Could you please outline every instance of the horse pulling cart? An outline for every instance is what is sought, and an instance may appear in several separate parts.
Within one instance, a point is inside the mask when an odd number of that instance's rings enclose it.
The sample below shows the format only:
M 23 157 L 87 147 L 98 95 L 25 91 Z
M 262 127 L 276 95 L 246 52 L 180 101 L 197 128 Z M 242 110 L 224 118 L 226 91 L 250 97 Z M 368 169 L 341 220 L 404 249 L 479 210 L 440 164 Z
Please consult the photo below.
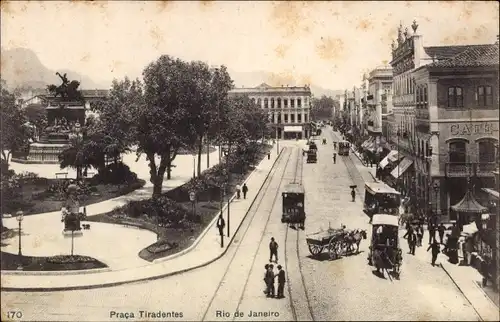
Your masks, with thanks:
M 347 233 L 344 226 L 340 229 L 330 229 L 321 231 L 311 234 L 306 237 L 306 241 L 310 252 L 314 257 L 318 256 L 322 253 L 325 248 L 327 249 L 331 260 L 339 257 L 346 252 L 348 245 L 345 238 Z

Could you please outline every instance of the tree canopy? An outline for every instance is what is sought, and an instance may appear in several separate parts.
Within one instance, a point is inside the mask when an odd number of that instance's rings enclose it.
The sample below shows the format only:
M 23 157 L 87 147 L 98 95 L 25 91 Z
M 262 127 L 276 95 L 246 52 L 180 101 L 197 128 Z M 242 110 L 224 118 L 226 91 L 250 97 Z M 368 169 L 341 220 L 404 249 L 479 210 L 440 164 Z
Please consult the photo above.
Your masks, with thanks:
M 316 120 L 329 119 L 333 118 L 333 111 L 335 104 L 336 106 L 336 101 L 332 97 L 328 97 L 324 95 L 320 99 L 315 98 L 313 99 L 312 106 L 310 113 L 310 118 Z
M 28 143 L 31 136 L 30 128 L 27 125 L 27 119 L 25 114 L 21 108 L 17 106 L 15 96 L 6 89 L 5 81 L 1 80 L 0 91 L 0 120 L 1 124 L 0 129 L 0 145 L 2 157 L 4 161 L 8 162 L 11 153 L 26 146 Z

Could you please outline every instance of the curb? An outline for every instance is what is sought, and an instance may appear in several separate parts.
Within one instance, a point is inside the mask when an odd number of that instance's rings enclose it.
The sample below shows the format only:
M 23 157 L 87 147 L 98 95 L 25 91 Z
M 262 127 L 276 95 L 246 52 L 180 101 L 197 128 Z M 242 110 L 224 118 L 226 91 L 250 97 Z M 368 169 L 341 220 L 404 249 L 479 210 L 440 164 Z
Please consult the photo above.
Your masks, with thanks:
M 264 184 L 268 179 L 271 172 L 280 158 L 284 148 L 281 148 L 279 153 L 265 177 L 264 181 L 263 181 L 243 218 L 237 228 L 232 235 L 231 239 L 228 242 L 223 252 L 214 258 L 206 262 L 194 266 L 160 275 L 136 279 L 132 280 L 100 284 L 80 286 L 59 287 L 51 288 L 27 288 L 5 287 L 0 288 L 3 291 L 41 292 L 66 291 L 73 290 L 83 290 L 110 287 L 133 283 L 142 282 L 160 279 L 180 274 L 200 268 L 204 267 L 214 262 L 224 256 L 229 249 L 229 247 L 249 212 L 249 211 L 253 206 L 258 195 L 261 191 Z
M 11 276 L 15 275 L 20 276 L 18 275 L 29 276 L 49 276 L 72 275 L 81 275 L 83 274 L 88 275 L 95 274 L 112 271 L 112 269 L 108 267 L 104 268 L 92 269 L 81 270 L 59 271 L 29 271 L 19 270 L 21 271 L 13 270 L 2 270 L 1 273 L 2 276 Z
M 439 264 L 442 269 L 447 275 L 457 288 L 471 306 L 474 310 L 478 316 L 481 320 L 481 321 L 485 321 L 484 320 L 481 315 L 476 309 L 472 303 L 462 289 L 454 279 L 448 271 L 443 265 L 444 264 L 440 263 Z
M 228 204 L 232 202 L 236 197 L 236 193 L 233 193 L 232 197 L 225 204 L 222 209 L 213 219 L 210 223 L 193 243 L 192 245 L 185 249 L 181 251 L 166 257 L 153 260 L 152 263 L 154 264 L 164 262 L 186 254 L 195 248 L 206 234 L 212 229 L 214 225 L 217 221 L 220 214 L 222 214 L 227 210 Z M 257 170 L 257 166 L 243 182 L 244 183 L 248 182 L 258 169 Z M 270 171 L 274 167 L 275 163 L 278 158 L 277 157 L 272 165 Z M 264 159 L 258 164 L 262 163 L 266 159 Z M 244 217 L 242 221 L 246 218 Z M 264 181 L 267 179 L 267 175 L 266 178 Z

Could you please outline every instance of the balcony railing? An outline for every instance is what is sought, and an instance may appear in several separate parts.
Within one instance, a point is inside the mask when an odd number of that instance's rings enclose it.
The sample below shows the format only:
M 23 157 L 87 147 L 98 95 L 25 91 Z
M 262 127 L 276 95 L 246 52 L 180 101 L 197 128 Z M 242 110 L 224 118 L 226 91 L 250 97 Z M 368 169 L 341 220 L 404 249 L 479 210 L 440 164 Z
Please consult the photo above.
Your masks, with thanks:
M 493 171 L 496 169 L 496 163 L 492 162 L 478 163 L 456 162 L 448 162 L 445 166 L 445 175 L 448 177 L 468 177 L 472 176 L 485 177 L 493 177 L 494 175 Z

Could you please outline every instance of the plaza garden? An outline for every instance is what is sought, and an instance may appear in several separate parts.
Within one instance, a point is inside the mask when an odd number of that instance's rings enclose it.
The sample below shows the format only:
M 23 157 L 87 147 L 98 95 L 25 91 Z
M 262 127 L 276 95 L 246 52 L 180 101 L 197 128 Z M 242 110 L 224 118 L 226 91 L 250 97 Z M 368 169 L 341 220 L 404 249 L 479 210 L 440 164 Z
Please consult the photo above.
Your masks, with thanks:
M 20 210 L 29 215 L 60 210 L 66 197 L 69 180 L 42 178 L 33 173 L 15 173 L 9 169 L 10 155 L 23 153 L 29 157 L 32 143 L 51 144 L 50 140 L 64 140 L 66 146 L 56 157 L 61 169 L 71 168 L 75 170 L 80 206 L 85 206 L 129 193 L 144 186 L 145 182 L 120 161 L 124 153 L 135 152 L 138 160 L 141 155 L 146 155 L 152 189 L 151 198 L 139 201 L 133 201 L 110 212 L 90 216 L 85 220 L 135 226 L 157 232 L 158 241 L 139 252 L 138 256 L 148 261 L 167 256 L 189 247 L 220 210 L 221 199 L 233 194 L 236 185 L 242 183 L 271 147 L 258 141 L 269 135 L 266 113 L 247 96 L 229 97 L 232 81 L 225 67 L 212 69 L 202 62 L 187 62 L 164 55 L 145 67 L 142 80 L 115 80 L 108 95 L 90 105 L 93 113 L 87 115 L 82 96 L 78 89 L 79 83 L 60 75 L 63 85 L 49 85 L 47 115 L 19 106 L 14 95 L 2 85 L 1 92 L 2 117 L 1 140 L 2 169 L 1 186 L 2 194 L 1 213 L 15 215 Z M 2 251 L 2 270 L 15 270 L 20 260 L 24 270 L 74 270 L 106 267 L 94 258 L 83 256 L 20 257 Z M 171 179 L 175 156 L 188 153 L 199 159 L 194 178 L 185 184 L 162 194 L 163 178 Z M 222 158 L 222 163 L 202 172 L 200 164 L 207 145 L 223 147 L 227 156 Z M 19 230 L 5 228 L 2 221 L 2 244 L 13 241 Z M 193 190 L 196 194 L 196 208 L 193 214 L 189 195 Z M 92 176 L 85 175 L 86 169 L 95 169 L 97 173 Z

